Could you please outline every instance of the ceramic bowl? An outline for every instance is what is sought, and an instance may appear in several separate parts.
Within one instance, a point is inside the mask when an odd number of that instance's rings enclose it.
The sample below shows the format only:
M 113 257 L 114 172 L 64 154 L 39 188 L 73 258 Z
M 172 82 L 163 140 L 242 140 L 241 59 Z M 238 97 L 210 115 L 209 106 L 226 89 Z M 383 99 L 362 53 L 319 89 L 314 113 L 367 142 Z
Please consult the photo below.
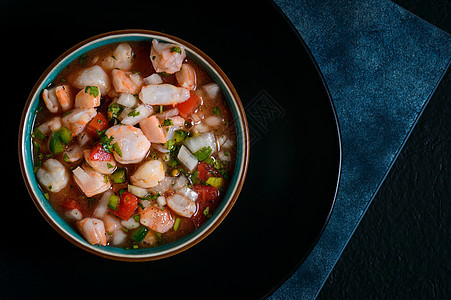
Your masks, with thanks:
M 91 253 L 110 259 L 126 261 L 144 261 L 160 259 L 177 254 L 195 245 L 212 232 L 223 220 L 228 214 L 238 197 L 245 178 L 249 156 L 249 133 L 244 110 L 238 95 L 231 82 L 217 64 L 199 49 L 185 41 L 169 35 L 157 32 L 144 30 L 125 30 L 105 33 L 88 39 L 76 45 L 64 53 L 48 67 L 35 85 L 28 98 L 22 115 L 19 139 L 19 154 L 22 174 L 30 195 L 39 211 L 55 230 L 75 245 Z M 127 250 L 115 247 L 91 245 L 75 230 L 56 213 L 44 195 L 36 180 L 33 170 L 32 143 L 31 134 L 35 117 L 35 112 L 39 104 L 41 91 L 69 64 L 84 54 L 94 49 L 111 43 L 137 41 L 153 41 L 151 39 L 183 45 L 186 49 L 187 55 L 193 59 L 204 68 L 221 87 L 226 100 L 233 114 L 237 135 L 236 151 L 237 155 L 235 170 L 229 187 L 225 194 L 223 199 L 212 217 L 198 229 L 175 242 L 147 249 L 133 249 Z

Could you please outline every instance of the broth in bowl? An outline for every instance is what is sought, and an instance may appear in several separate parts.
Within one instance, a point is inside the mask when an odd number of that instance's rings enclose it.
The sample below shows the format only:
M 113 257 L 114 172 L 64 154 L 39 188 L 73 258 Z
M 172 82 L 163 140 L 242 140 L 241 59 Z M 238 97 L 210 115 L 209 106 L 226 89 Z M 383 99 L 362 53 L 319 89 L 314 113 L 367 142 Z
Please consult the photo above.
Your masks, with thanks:
M 225 100 L 220 87 L 204 69 L 186 54 L 184 46 L 154 39 L 150 41 L 124 42 L 102 46 L 84 54 L 72 62 L 57 75 L 51 84 L 41 91 L 41 102 L 36 112 L 32 136 L 34 172 L 46 199 L 60 216 L 71 225 L 92 245 L 109 246 L 131 249 L 155 247 L 175 241 L 200 228 L 213 214 L 225 195 L 234 171 L 236 138 L 233 115 Z

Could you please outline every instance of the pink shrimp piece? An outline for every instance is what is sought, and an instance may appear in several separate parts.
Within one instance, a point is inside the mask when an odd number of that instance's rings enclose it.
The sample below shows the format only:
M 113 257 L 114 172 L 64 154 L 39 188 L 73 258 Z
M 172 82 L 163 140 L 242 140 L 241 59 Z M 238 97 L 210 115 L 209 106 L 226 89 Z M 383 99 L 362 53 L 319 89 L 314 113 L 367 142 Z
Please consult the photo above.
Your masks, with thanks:
M 99 244 L 97 245 L 107 246 L 106 234 L 104 224 L 101 220 L 93 218 L 85 218 L 77 222 L 77 227 L 80 232 L 86 240 L 92 245 Z
M 177 72 L 175 74 L 177 81 L 181 87 L 185 88 L 189 90 L 195 90 L 196 88 L 196 73 L 194 69 L 191 65 L 184 63 L 183 63 L 180 70 Z
M 152 230 L 160 233 L 164 233 L 170 230 L 174 226 L 175 221 L 168 209 L 166 208 L 163 210 L 153 206 L 150 206 L 141 212 L 140 217 L 140 223 L 145 226 Z
M 155 143 L 166 143 L 166 136 L 164 130 L 156 116 L 151 116 L 139 122 L 140 127 L 144 134 L 148 139 L 150 142 Z
M 113 85 L 116 91 L 120 93 L 137 94 L 140 90 L 144 83 L 143 78 L 138 74 L 133 73 L 115 69 L 112 72 L 112 79 Z
M 94 108 L 100 106 L 101 99 L 101 95 L 99 89 L 99 87 L 95 86 L 86 86 L 85 88 L 79 91 L 75 98 L 75 107 L 78 108 L 85 109 Z
M 64 85 L 57 86 L 55 89 L 55 93 L 63 112 L 70 110 L 73 107 L 74 103 L 74 99 L 70 86 L 66 84 L 62 84 Z

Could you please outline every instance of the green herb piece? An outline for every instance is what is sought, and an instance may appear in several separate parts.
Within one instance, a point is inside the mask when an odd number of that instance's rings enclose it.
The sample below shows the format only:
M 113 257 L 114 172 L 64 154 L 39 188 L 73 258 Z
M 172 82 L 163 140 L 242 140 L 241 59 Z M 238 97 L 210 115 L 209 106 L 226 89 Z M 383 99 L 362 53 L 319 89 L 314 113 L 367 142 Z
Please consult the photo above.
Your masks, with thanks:
M 163 121 L 163 125 L 165 126 L 169 126 L 174 125 L 173 121 L 170 119 L 166 119 Z
M 84 53 L 86 54 L 82 54 L 79 58 L 79 64 L 82 65 L 83 65 L 87 62 L 88 56 L 89 58 L 88 54 Z
M 209 214 L 209 207 L 206 207 L 204 211 L 203 210 L 203 214 L 207 217 Z
M 174 132 L 172 140 L 177 143 L 184 141 L 187 136 L 188 136 L 188 132 L 183 130 L 176 130 Z
M 175 141 L 171 139 L 172 140 L 168 140 L 166 143 L 166 149 L 171 150 L 175 144 Z
M 93 96 L 96 97 L 98 96 L 100 92 L 99 93 L 99 88 L 96 86 L 86 86 L 85 91 L 85 93 L 88 93 Z
M 113 136 L 109 137 L 102 132 L 97 132 L 100 137 L 100 143 L 104 151 L 111 154 L 113 146 L 111 144 L 114 138 Z
M 110 179 L 114 181 L 113 182 L 117 184 L 120 183 L 124 183 L 126 180 L 126 169 L 124 168 L 119 168 L 113 172 L 110 176 Z
M 69 157 L 67 153 L 64 153 L 63 158 L 63 160 L 67 163 L 71 162 L 69 161 Z
M 130 233 L 130 238 L 135 241 L 139 243 L 140 243 L 143 241 L 147 234 L 149 230 L 145 226 L 141 226 L 133 230 L 131 234 Z
M 109 198 L 107 206 L 111 209 L 117 211 L 120 199 L 120 197 L 114 194 L 109 197 Z
M 57 132 L 56 131 L 52 133 L 52 134 L 49 141 L 49 150 L 54 154 L 59 154 L 65 151 L 65 146 L 61 138 Z
M 118 59 L 113 55 L 111 55 L 112 58 L 116 60 Z
M 136 110 L 132 110 L 129 114 L 128 112 L 128 116 L 133 117 L 139 116 L 140 114 L 139 110 L 138 113 Z
M 173 226 L 174 231 L 177 231 L 180 225 L 181 219 L 177 217 Z
M 140 220 L 140 215 L 134 215 L 133 218 L 135 222 L 139 222 Z
M 49 200 L 49 194 L 48 193 L 44 193 L 44 197 L 48 200 Z
M 122 157 L 122 152 L 120 148 L 118 143 L 117 142 L 113 144 L 112 147 L 115 152 L 121 157 Z
M 36 173 L 38 169 L 42 166 L 42 161 L 37 161 L 34 165 L 34 173 Z
M 193 154 L 199 161 L 203 161 L 207 159 L 210 155 L 212 152 L 212 148 L 210 146 L 206 146 L 202 148 L 194 153 Z
M 112 166 L 108 161 L 107 164 L 107 168 L 109 169 L 114 168 L 113 164 Z
M 223 184 L 223 178 L 221 177 L 209 177 L 205 183 L 208 185 L 218 188 L 221 188 Z
M 154 195 L 153 196 L 149 194 L 142 198 L 139 199 L 143 200 L 148 200 L 146 201 L 156 200 L 160 195 L 160 193 L 158 193 Z
M 182 54 L 182 51 L 180 47 L 176 46 L 173 47 L 172 46 L 170 52 L 173 53 L 175 52 L 179 54 Z
M 217 106 L 213 108 L 213 114 L 217 116 L 221 116 L 221 112 L 218 106 Z
M 152 60 L 155 60 L 156 56 L 152 56 Z
M 133 247 L 131 248 L 135 249 L 139 249 L 139 246 L 135 244 L 131 246 Z
M 171 167 L 175 167 L 179 165 L 177 164 L 179 164 L 177 160 L 173 158 L 171 158 L 167 163 L 168 166 Z
M 32 136 L 32 137 L 36 138 L 41 141 L 43 142 L 45 140 L 45 136 L 40 130 L 36 128 L 33 133 Z
M 107 113 L 109 120 L 116 119 L 117 119 L 120 113 L 123 109 L 124 108 L 119 105 L 120 104 L 114 103 L 108 107 Z

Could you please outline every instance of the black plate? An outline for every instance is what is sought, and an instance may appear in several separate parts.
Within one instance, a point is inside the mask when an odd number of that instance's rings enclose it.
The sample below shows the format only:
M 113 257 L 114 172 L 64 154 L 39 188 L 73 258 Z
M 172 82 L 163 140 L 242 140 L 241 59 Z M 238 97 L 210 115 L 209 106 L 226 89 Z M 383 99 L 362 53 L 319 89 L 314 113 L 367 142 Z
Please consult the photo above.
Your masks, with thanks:
M 25 51 L 27 60 L 12 60 L 14 75 L 21 74 L 24 84 L 20 90 L 15 112 L 18 120 L 29 92 L 40 75 L 52 61 L 71 46 L 93 35 L 112 30 L 136 28 L 160 31 L 179 37 L 195 45 L 216 61 L 232 81 L 245 106 L 251 132 L 251 151 L 249 168 L 242 192 L 230 214 L 216 230 L 199 244 L 181 254 L 159 261 L 143 263 L 129 263 L 110 261 L 82 251 L 57 234 L 38 212 L 27 193 L 17 164 L 18 203 L 13 203 L 15 209 L 6 220 L 19 222 L 15 227 L 7 230 L 7 247 L 1 247 L 1 264 L 0 289 L 5 295 L 64 296 L 103 296 L 110 293 L 118 297 L 171 296 L 178 298 L 258 298 L 268 296 L 287 279 L 303 261 L 320 236 L 333 206 L 340 168 L 340 138 L 334 110 L 321 77 L 301 39 L 276 6 L 269 2 L 259 2 L 253 6 L 206 4 L 186 4 L 181 6 L 168 1 L 166 9 L 150 1 L 137 7 L 134 1 L 120 7 L 105 1 L 102 5 L 92 4 L 79 6 L 60 2 L 54 6 L 32 6 L 24 12 L 19 5 L 8 7 L 10 36 L 14 46 Z M 26 39 L 21 39 L 20 33 L 26 34 Z M 22 25 L 27 31 L 20 31 Z

